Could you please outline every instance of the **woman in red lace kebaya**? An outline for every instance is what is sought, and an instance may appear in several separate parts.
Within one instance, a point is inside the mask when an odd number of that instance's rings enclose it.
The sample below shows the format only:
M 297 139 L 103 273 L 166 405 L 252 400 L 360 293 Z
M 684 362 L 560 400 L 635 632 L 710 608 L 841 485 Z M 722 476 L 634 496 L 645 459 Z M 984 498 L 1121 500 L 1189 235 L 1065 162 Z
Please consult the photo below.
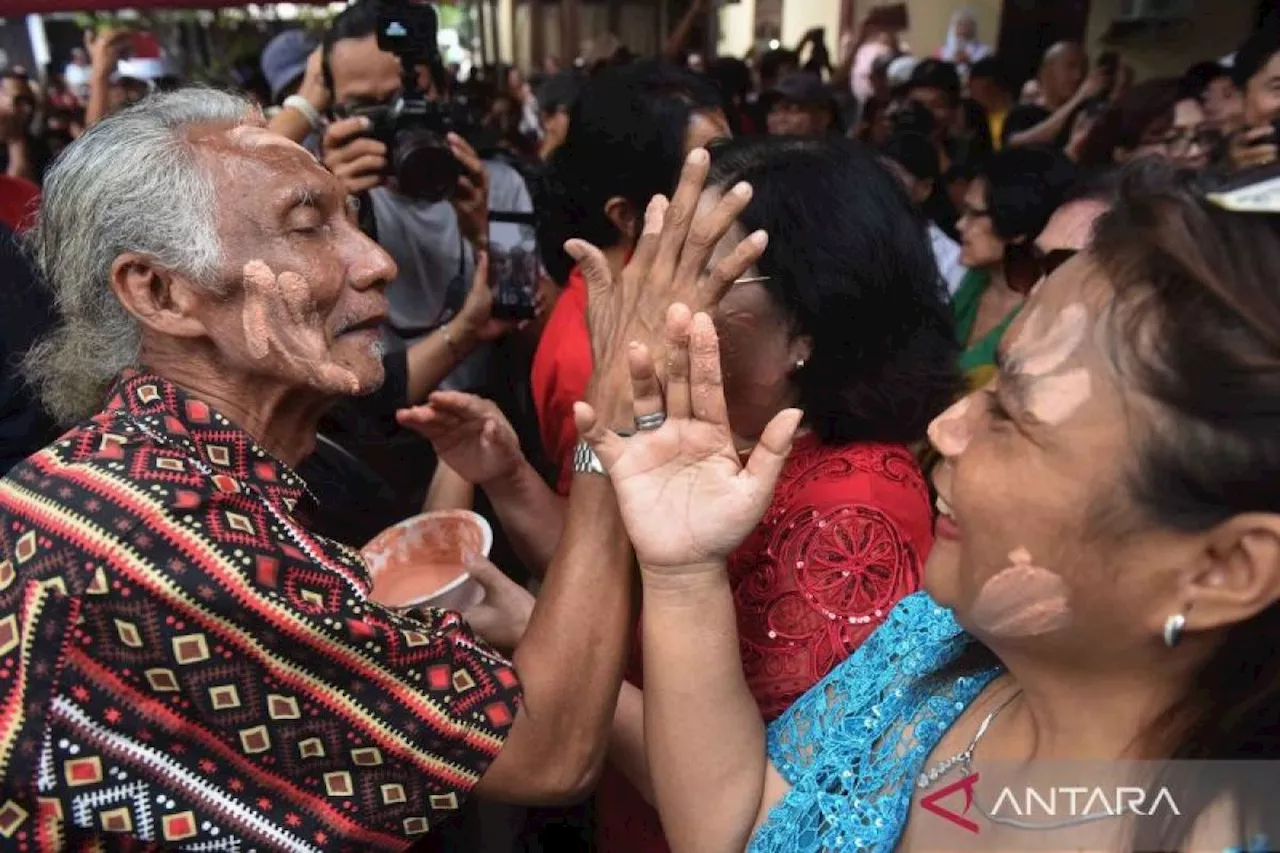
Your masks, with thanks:
M 761 524 L 733 555 L 729 565 L 746 679 L 766 721 L 776 717 L 872 634 L 899 599 L 919 589 L 921 568 L 933 542 L 929 492 L 909 445 L 923 435 L 929 419 L 946 408 L 959 384 L 950 314 L 928 242 L 900 186 L 867 148 L 845 140 L 749 139 L 718 146 L 696 180 L 707 180 L 698 212 L 702 215 L 742 181 L 753 191 L 711 258 L 710 268 L 752 231 L 767 231 L 768 243 L 757 263 L 732 285 L 711 312 L 718 332 L 730 426 L 741 451 L 749 451 L 768 422 L 781 410 L 796 406 L 805 412 L 800 432 Z M 610 759 L 637 787 L 615 774 L 607 775 L 598 794 L 600 849 L 613 853 L 650 853 L 667 849 L 656 814 L 636 789 L 648 789 L 639 691 L 623 687 Z M 516 541 L 556 535 L 543 507 L 551 501 L 515 484 L 534 479 L 508 463 L 482 470 L 458 451 L 467 442 L 439 434 L 432 436 L 443 459 L 460 472 L 469 470 L 494 501 L 508 531 Z M 484 401 L 436 398 L 447 423 L 501 419 Z M 571 419 L 542 423 L 542 432 L 570 448 L 577 432 Z M 630 684 L 643 688 L 638 652 L 627 672 Z M 585 388 L 556 388 L 554 395 L 580 400 Z M 469 431 L 493 441 L 506 430 L 474 427 Z M 526 537 L 510 523 L 520 517 L 536 532 Z M 699 168 L 686 164 L 681 188 Z

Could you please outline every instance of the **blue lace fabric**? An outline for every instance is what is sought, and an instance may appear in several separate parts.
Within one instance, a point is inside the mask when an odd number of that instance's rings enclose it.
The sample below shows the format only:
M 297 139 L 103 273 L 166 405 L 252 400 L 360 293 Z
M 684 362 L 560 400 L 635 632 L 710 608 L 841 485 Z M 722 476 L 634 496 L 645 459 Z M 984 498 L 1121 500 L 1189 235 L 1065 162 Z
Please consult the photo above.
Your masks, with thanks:
M 971 641 L 950 613 L 922 592 L 902 599 L 882 626 L 836 669 L 799 699 L 768 731 L 768 756 L 793 789 L 775 806 L 748 846 L 751 853 L 818 853 L 822 851 L 893 851 L 905 826 L 917 778 L 931 752 L 952 723 L 1000 671 L 997 667 L 971 676 L 936 677 Z
M 907 822 L 917 779 L 938 742 L 962 712 L 1003 669 L 996 667 L 975 674 L 946 677 L 943 671 L 972 640 L 955 621 L 951 613 L 922 592 L 903 598 L 879 629 L 769 727 L 767 744 L 770 760 L 793 788 L 773 809 L 748 846 L 749 853 L 835 853 L 839 851 L 882 851 L 893 853 Z M 1227 848 L 1223 853 L 1263 853 L 1273 849 L 1266 835 L 1254 835 L 1245 846 Z

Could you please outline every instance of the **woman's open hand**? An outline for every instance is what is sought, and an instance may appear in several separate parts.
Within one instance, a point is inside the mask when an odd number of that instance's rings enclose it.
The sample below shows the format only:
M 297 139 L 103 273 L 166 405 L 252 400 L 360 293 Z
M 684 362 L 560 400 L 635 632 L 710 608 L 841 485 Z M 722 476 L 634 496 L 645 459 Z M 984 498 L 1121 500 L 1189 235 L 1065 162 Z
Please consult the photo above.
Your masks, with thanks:
M 734 447 L 726 412 L 717 335 L 708 314 L 691 315 L 687 305 L 675 304 L 667 311 L 665 400 L 650 351 L 643 343 L 630 348 L 629 363 L 635 414 L 639 424 L 666 412 L 661 426 L 624 438 L 607 429 L 587 403 L 576 404 L 574 417 L 585 441 L 594 449 L 611 478 L 625 525 L 643 569 L 670 575 L 688 575 L 711 568 L 717 569 L 757 524 L 767 507 L 802 414 L 796 409 L 783 410 L 768 424 L 744 467 Z

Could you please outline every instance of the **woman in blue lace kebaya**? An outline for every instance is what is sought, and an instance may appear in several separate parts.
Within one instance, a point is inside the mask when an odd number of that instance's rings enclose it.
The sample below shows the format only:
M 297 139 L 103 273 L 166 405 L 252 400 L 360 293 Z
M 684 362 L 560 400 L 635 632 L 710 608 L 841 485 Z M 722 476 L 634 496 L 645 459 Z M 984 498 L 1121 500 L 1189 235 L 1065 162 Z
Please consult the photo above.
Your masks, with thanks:
M 1056 819 L 1011 826 L 991 790 L 966 775 L 985 766 L 1030 770 L 1056 759 L 1244 759 L 1280 758 L 1280 287 L 1280 216 L 1229 212 L 1156 163 L 1130 166 L 1089 247 L 1042 281 L 1000 345 L 999 375 L 934 421 L 929 436 L 943 457 L 935 475 L 940 511 L 922 592 L 904 599 L 878 631 L 766 731 L 742 676 L 725 558 L 758 521 L 789 447 L 799 413 L 785 410 L 771 423 L 744 469 L 727 431 L 715 331 L 707 318 L 676 305 L 669 315 L 665 400 L 643 351 L 631 359 L 638 415 L 666 409 L 664 425 L 623 439 L 595 426 L 585 436 L 610 472 L 644 580 L 645 743 L 656 799 L 672 850 L 698 853 L 1048 849 L 1034 832 L 1066 831 Z M 1079 849 L 1264 850 L 1275 785 L 1219 786 L 1179 787 L 1180 813 L 1085 822 L 1108 841 Z

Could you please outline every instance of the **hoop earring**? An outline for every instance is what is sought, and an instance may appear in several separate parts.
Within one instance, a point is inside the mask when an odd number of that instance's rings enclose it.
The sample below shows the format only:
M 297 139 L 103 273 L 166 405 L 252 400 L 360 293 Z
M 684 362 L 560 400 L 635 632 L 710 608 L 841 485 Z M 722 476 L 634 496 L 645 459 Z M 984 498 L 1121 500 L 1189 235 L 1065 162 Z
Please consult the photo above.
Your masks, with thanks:
M 1176 613 L 1169 616 L 1166 620 L 1163 630 L 1163 638 L 1165 646 L 1171 649 L 1177 646 L 1181 639 L 1186 623 L 1186 617 L 1181 613 Z

